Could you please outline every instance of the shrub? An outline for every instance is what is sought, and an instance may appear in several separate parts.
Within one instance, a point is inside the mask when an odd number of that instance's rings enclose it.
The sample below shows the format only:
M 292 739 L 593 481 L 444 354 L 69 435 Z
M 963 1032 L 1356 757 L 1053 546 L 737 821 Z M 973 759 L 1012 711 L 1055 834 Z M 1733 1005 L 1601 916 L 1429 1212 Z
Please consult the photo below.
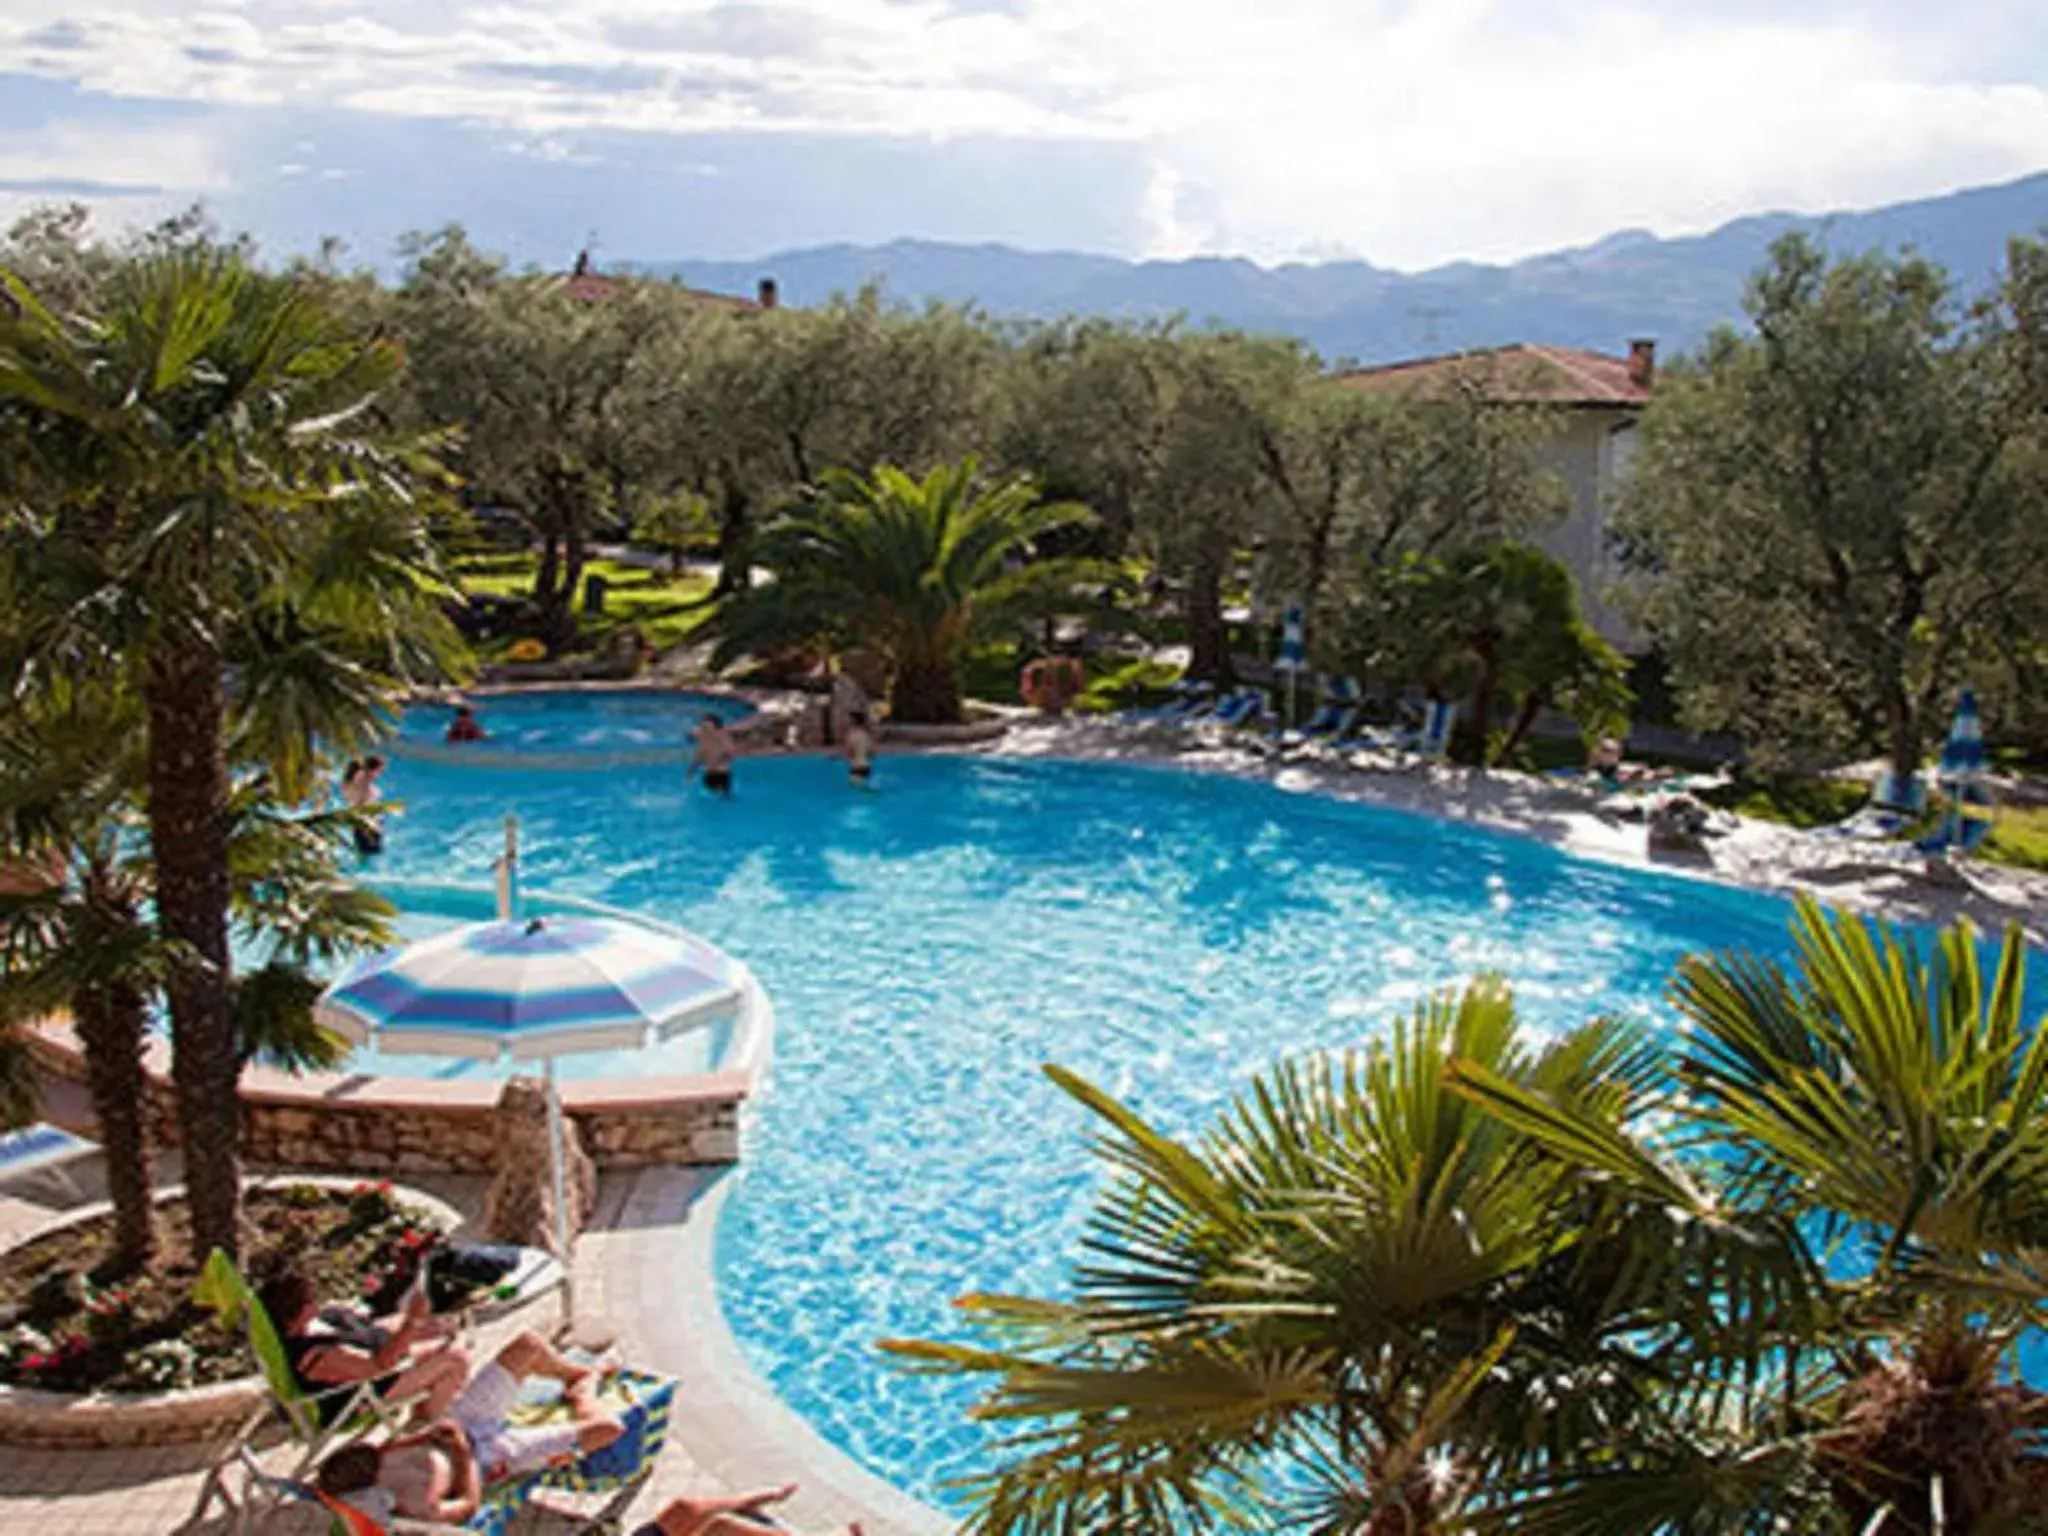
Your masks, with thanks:
M 366 1230 L 383 1224 L 397 1214 L 399 1208 L 395 1199 L 393 1185 L 386 1181 L 379 1183 L 362 1183 L 353 1187 L 348 1194 L 348 1213 L 351 1222 L 360 1229 Z
M 178 1390 L 196 1385 L 200 1356 L 195 1346 L 182 1338 L 156 1340 L 132 1352 L 126 1359 L 126 1373 L 135 1384 L 157 1390 Z

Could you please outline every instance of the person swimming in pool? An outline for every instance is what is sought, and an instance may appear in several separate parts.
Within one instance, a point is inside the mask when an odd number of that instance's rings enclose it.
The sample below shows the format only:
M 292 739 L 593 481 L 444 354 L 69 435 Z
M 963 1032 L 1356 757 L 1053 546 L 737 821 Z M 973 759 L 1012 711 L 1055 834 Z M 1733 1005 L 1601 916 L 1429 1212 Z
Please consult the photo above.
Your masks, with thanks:
M 868 717 L 864 711 L 855 711 L 849 716 L 845 740 L 845 755 L 851 780 L 857 784 L 866 784 L 871 780 L 873 772 L 874 736 Z
M 447 729 L 445 739 L 449 745 L 484 741 L 486 734 L 471 705 L 460 704 L 455 707 L 454 716 Z
M 735 747 L 730 733 L 716 714 L 706 714 L 699 722 L 694 734 L 695 752 L 691 765 L 702 770 L 705 789 L 729 799 L 732 795 L 732 769 Z
M 382 798 L 377 781 L 387 764 L 382 756 L 372 755 L 362 759 L 349 762 L 341 784 L 341 798 L 350 809 L 361 811 Z M 384 839 L 381 818 L 368 817 L 355 823 L 351 830 L 358 853 L 366 857 L 383 851 Z

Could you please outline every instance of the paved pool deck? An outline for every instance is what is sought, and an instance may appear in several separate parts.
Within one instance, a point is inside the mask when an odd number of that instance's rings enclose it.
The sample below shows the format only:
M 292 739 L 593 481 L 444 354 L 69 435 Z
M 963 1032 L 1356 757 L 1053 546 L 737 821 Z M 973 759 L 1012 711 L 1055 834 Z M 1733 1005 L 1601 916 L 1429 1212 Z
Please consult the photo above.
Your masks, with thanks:
M 623 1359 L 677 1377 L 681 1384 L 667 1447 L 655 1473 L 629 1508 L 627 1530 L 675 1496 L 796 1481 L 801 1491 L 780 1512 L 796 1531 L 826 1536 L 858 1520 L 866 1536 L 939 1536 L 950 1524 L 828 1448 L 751 1374 L 719 1317 L 711 1275 L 712 1225 L 723 1192 L 715 1172 L 657 1168 L 604 1176 L 595 1213 L 576 1250 L 577 1312 L 585 1335 L 612 1338 Z M 0 1536 L 232 1536 L 234 1522 L 216 1510 L 206 1521 L 188 1521 L 211 1449 L 197 1446 L 85 1452 L 0 1449 Z M 0 1247 L 12 1243 L 62 1212 L 62 1207 L 0 1192 Z M 524 1326 L 547 1332 L 559 1320 L 558 1302 L 549 1296 L 480 1331 L 478 1346 L 486 1352 Z M 412 1181 L 473 1220 L 481 1210 L 486 1180 L 430 1176 Z M 261 1528 L 279 1536 L 325 1536 L 327 1521 L 310 1511 L 288 1511 Z M 512 1527 L 517 1536 L 551 1536 L 571 1528 L 557 1511 L 533 1509 Z

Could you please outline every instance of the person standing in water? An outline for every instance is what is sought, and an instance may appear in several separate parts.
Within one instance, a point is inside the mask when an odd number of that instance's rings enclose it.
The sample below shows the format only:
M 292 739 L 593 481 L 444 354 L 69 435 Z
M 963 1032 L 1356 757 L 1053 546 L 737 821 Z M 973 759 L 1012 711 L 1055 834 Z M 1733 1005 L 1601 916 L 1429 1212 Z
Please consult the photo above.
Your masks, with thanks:
M 873 774 L 874 736 L 868 717 L 864 711 L 855 711 L 848 718 L 845 740 L 845 755 L 851 780 L 856 784 L 869 784 Z
M 729 799 L 732 794 L 732 767 L 735 749 L 732 737 L 716 714 L 707 714 L 701 718 L 694 734 L 695 752 L 691 766 L 702 769 L 705 789 Z
M 448 744 L 461 744 L 486 740 L 486 734 L 471 705 L 458 703 L 444 737 Z
M 384 757 L 372 755 L 360 760 L 350 760 L 341 783 L 341 795 L 346 806 L 353 810 L 361 811 L 380 800 L 381 794 L 377 782 L 386 765 Z M 357 821 L 351 830 L 357 852 L 365 857 L 382 852 L 384 843 L 381 818 L 369 817 Z

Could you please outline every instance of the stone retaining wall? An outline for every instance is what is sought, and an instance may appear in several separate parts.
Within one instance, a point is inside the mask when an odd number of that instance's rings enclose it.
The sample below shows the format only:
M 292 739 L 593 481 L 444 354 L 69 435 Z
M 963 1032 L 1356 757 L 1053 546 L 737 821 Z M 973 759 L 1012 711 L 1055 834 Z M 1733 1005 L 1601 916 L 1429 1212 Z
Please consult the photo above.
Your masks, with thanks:
M 254 1066 L 243 1075 L 242 1154 L 251 1164 L 355 1174 L 491 1173 L 495 1171 L 495 1084 L 309 1074 L 298 1077 Z M 565 1083 L 562 1090 L 565 1109 L 599 1169 L 732 1163 L 738 1159 L 741 1110 L 749 1087 L 750 1074 L 736 1070 L 695 1076 Z M 83 1082 L 82 1058 L 69 1028 L 53 1024 L 35 1033 L 34 1050 L 45 1073 L 73 1082 Z M 175 1137 L 167 1046 L 153 1041 L 146 1061 L 154 1131 L 168 1145 Z M 67 1126 L 90 1135 L 90 1126 Z
M 220 1441 L 247 1422 L 267 1401 L 267 1390 L 260 1378 L 248 1378 L 185 1391 L 146 1396 L 103 1394 L 77 1395 L 0 1385 L 0 1446 L 46 1450 L 73 1450 L 178 1445 Z

